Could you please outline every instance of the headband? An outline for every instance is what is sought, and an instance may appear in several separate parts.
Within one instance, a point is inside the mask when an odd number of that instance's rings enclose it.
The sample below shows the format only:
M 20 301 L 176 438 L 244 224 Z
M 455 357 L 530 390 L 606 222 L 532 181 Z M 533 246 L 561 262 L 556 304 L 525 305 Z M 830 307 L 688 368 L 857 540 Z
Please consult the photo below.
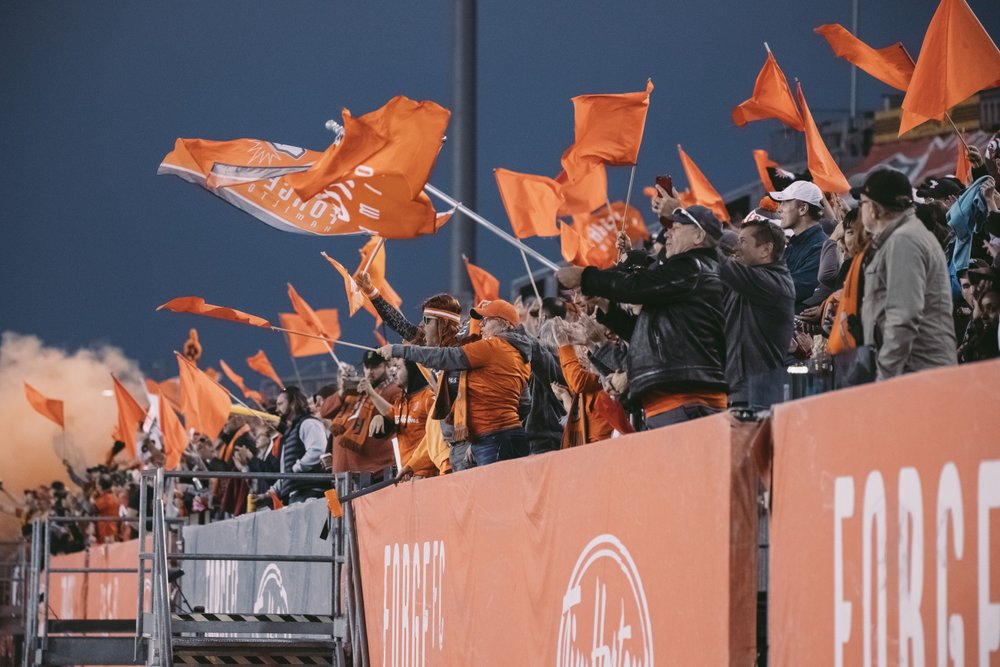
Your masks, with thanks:
M 423 313 L 424 317 L 429 317 L 441 319 L 447 319 L 457 323 L 461 323 L 461 318 L 459 314 L 448 311 L 431 308 L 424 308 Z

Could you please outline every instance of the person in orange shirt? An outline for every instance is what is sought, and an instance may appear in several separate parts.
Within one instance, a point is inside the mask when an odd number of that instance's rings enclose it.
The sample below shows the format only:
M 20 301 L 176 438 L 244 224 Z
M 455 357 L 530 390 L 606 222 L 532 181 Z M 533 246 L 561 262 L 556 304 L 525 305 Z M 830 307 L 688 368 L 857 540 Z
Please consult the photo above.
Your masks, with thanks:
M 455 470 L 528 455 L 528 441 L 517 410 L 520 398 L 530 376 L 531 341 L 516 329 L 521 320 L 514 306 L 505 300 L 493 300 L 485 303 L 471 311 L 471 317 L 481 321 L 480 331 L 482 338 L 459 347 L 431 347 L 388 345 L 378 350 L 386 358 L 401 358 L 419 363 L 429 368 L 458 372 L 458 390 L 453 398 L 449 392 L 439 392 L 433 416 L 444 420 L 452 426 L 451 464 Z
M 99 481 L 100 491 L 94 501 L 98 516 L 106 518 L 120 517 L 122 513 L 123 503 L 121 496 L 115 492 L 111 479 L 103 476 Z M 112 521 L 96 522 L 97 541 L 102 544 L 117 541 L 121 533 L 121 523 Z
M 563 434 L 561 448 L 565 449 L 610 438 L 615 428 L 599 413 L 596 406 L 599 394 L 603 391 L 600 375 L 585 369 L 577 353 L 577 345 L 582 345 L 585 341 L 585 336 L 578 328 L 568 324 L 563 319 L 555 319 L 553 332 L 558 346 L 559 358 L 566 384 L 572 400 Z
M 394 403 L 390 403 L 368 385 L 366 392 L 379 414 L 373 418 L 369 427 L 369 435 L 376 438 L 385 438 L 396 437 L 402 466 L 401 473 L 408 468 L 409 473 L 424 477 L 437 476 L 438 470 L 429 459 L 421 462 L 411 462 L 414 454 L 425 435 L 427 420 L 433 407 L 435 396 L 427 380 L 414 362 L 405 361 L 397 373 L 396 382 L 403 390 Z

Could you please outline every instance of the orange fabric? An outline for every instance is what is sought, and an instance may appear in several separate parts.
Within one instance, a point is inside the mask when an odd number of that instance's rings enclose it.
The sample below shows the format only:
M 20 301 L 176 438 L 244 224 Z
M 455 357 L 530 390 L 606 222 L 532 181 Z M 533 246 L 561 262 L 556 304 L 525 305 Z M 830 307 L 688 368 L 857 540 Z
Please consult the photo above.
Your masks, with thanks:
M 389 343 L 379 330 L 379 326 L 381 326 L 381 318 L 378 318 L 377 321 L 376 326 L 373 330 L 373 334 L 376 340 L 380 346 L 384 346 Z
M 519 238 L 525 238 L 533 236 L 557 236 L 556 218 L 563 201 L 560 184 L 555 180 L 547 177 L 510 171 L 505 169 L 495 169 L 494 173 L 501 197 L 515 235 Z
M 94 502 L 98 517 L 120 517 L 120 511 L 123 506 L 122 499 L 112 491 L 106 491 L 99 494 Z M 121 532 L 121 522 L 114 522 L 104 521 L 95 523 L 98 543 L 102 544 L 117 539 Z
M 60 400 L 47 398 L 27 383 L 25 381 L 25 394 L 29 403 L 36 412 L 41 415 L 52 421 L 65 430 L 64 415 L 64 403 Z
M 230 438 L 223 451 L 220 457 L 222 460 L 227 462 L 231 460 L 235 445 L 238 439 L 242 436 L 250 432 L 250 427 L 246 424 L 242 424 Z
M 323 340 L 286 332 L 290 355 L 294 357 L 302 357 L 328 354 L 328 347 Z M 340 338 L 341 331 L 337 309 L 319 309 L 314 311 L 325 331 L 329 333 L 331 338 L 336 340 Z M 310 329 L 305 319 L 298 314 L 288 313 L 279 313 L 279 319 L 282 328 L 303 333 L 308 333 Z
M 926 119 L 943 120 L 948 110 L 977 92 L 1000 85 L 1000 51 L 965 0 L 942 0 L 927 29 L 907 92 L 902 103 L 903 110 Z M 899 137 L 922 122 L 921 118 L 904 118 L 899 131 Z
M 425 424 L 425 433 L 424 437 L 411 454 L 409 459 L 403 461 L 404 465 L 410 467 L 417 476 L 430 477 L 451 472 L 449 445 L 443 439 L 440 421 L 429 416 Z
M 562 167 L 574 182 L 580 180 L 593 165 L 600 163 L 621 166 L 635 164 L 640 148 L 653 85 L 648 79 L 645 91 L 621 94 L 594 94 L 577 96 L 572 99 L 574 107 L 574 143 L 562 155 Z
M 206 376 L 200 369 L 181 355 L 177 353 L 181 391 L 181 410 L 185 418 L 185 426 L 211 438 L 216 438 L 228 419 L 231 406 L 231 400 L 226 390 Z
M 962 140 L 956 141 L 957 151 L 955 174 L 960 181 L 967 186 L 972 183 L 972 169 L 971 164 L 968 159 L 967 147 Z
M 808 169 L 812 175 L 814 183 L 825 192 L 834 193 L 848 193 L 851 187 L 827 148 L 812 116 L 803 93 L 801 83 L 796 86 L 798 98 L 805 124 L 805 131 Z
M 624 228 L 632 244 L 645 239 L 649 234 L 641 214 L 634 206 L 628 206 L 627 214 L 624 202 L 619 201 L 611 204 L 610 210 L 606 203 L 599 209 L 592 213 L 573 216 L 573 229 L 580 237 L 579 257 L 575 261 L 564 256 L 567 261 L 582 266 L 595 266 L 599 268 L 608 268 L 618 262 L 618 251 L 616 247 L 616 239 L 624 218 Z
M 240 390 L 245 398 L 255 401 L 259 405 L 264 406 L 264 401 L 263 397 L 259 392 L 247 388 L 242 377 L 236 374 L 224 361 L 220 359 L 220 365 L 226 375 Z
M 913 75 L 915 65 L 901 41 L 878 50 L 873 48 L 856 37 L 840 24 L 824 24 L 815 29 L 829 44 L 836 56 L 847 61 L 873 77 L 898 90 L 906 91 Z
M 653 390 L 642 397 L 644 412 L 647 419 L 688 404 L 703 404 L 724 410 L 727 406 L 727 396 L 725 392 L 709 392 L 671 393 Z
M 464 262 L 474 291 L 475 304 L 479 304 L 483 301 L 491 301 L 499 299 L 499 280 L 487 271 L 477 266 L 470 263 L 468 259 L 463 257 Z
M 271 379 L 279 387 L 284 387 L 284 383 L 280 379 L 263 350 L 259 350 L 256 354 L 246 359 L 248 367 L 265 377 Z
M 530 375 L 530 366 L 513 346 L 499 337 L 475 341 L 462 347 L 471 367 L 468 373 L 468 423 L 470 437 L 476 437 L 497 431 L 519 427 L 521 423 L 517 410 L 521 394 Z
M 439 154 L 451 112 L 432 101 L 416 101 L 403 96 L 395 96 L 380 108 L 358 118 L 355 123 L 348 110 L 344 112 L 344 136 L 341 142 L 330 146 L 321 158 L 307 172 L 291 175 L 288 180 L 303 199 L 310 199 L 322 191 L 352 175 L 359 168 L 366 167 L 381 173 L 397 174 L 405 178 L 410 199 L 420 194 L 429 177 Z
M 429 197 L 424 193 L 411 194 L 412 180 L 374 159 L 357 167 L 347 178 L 337 182 L 315 197 L 304 201 L 296 196 L 287 178 L 296 170 L 304 171 L 321 158 L 321 153 L 279 143 L 252 139 L 217 142 L 194 139 L 178 139 L 172 152 L 165 157 L 156 173 L 176 176 L 206 189 L 230 204 L 276 229 L 303 234 L 328 236 L 378 233 L 387 238 L 411 238 L 418 235 L 434 233 L 448 218 L 437 216 Z M 212 158 L 203 157 L 207 148 Z
M 367 303 L 367 299 L 352 276 L 342 264 L 330 257 L 324 252 L 323 256 L 343 278 L 349 306 L 349 315 L 352 316 L 360 310 Z
M 586 170 L 572 181 L 565 171 L 561 171 L 555 179 L 559 186 L 563 200 L 557 212 L 559 216 L 583 214 L 589 213 L 607 202 L 607 178 L 605 165 L 599 162 Z
M 703 206 L 711 210 L 719 220 L 727 222 L 730 218 L 724 200 L 681 146 L 678 143 L 678 151 L 689 185 L 688 199 L 680 197 L 683 206 L 689 206 L 695 204 Z
M 114 394 L 118 413 L 116 426 L 118 439 L 126 444 L 126 450 L 130 456 L 137 453 L 135 435 L 146 418 L 146 412 L 131 395 L 123 385 L 112 375 Z
M 264 328 L 270 328 L 269 320 L 231 308 L 207 304 L 202 297 L 188 296 L 175 298 L 158 307 L 157 311 L 165 309 L 174 312 L 196 314 Z
M 400 461 L 407 465 L 412 458 L 414 453 L 425 437 L 426 429 L 426 423 L 432 409 L 435 398 L 434 394 L 428 386 L 411 396 L 400 395 L 394 406 L 392 417 L 396 424 L 396 435 L 400 457 Z M 430 469 L 422 468 L 418 470 L 414 467 L 414 473 L 424 477 L 431 476 L 437 473 L 437 469 L 430 465 Z
M 330 339 L 334 337 L 327 331 L 323 322 L 312 308 L 297 292 L 291 283 L 287 284 L 288 295 L 293 308 L 302 319 L 307 326 L 307 332 Z
M 590 248 L 586 241 L 580 234 L 575 227 L 564 222 L 560 222 L 560 247 L 561 253 L 565 261 L 576 266 L 585 267 L 590 265 L 587 256 Z
M 332 468 L 333 473 L 348 472 L 379 472 L 396 464 L 391 439 L 369 437 L 368 432 L 371 418 L 376 412 L 370 400 L 365 396 L 346 396 L 338 414 L 332 421 L 331 430 L 333 435 Z M 379 395 L 391 404 L 395 403 L 401 392 L 400 388 L 393 384 L 384 384 L 378 388 Z
M 324 492 L 324 495 L 327 501 L 327 507 L 332 516 L 339 517 L 343 515 L 343 509 L 338 497 L 336 489 L 330 489 Z
M 353 275 L 354 279 L 369 262 L 368 259 L 378 246 L 378 252 L 371 261 L 367 271 L 375 288 L 379 290 L 380 296 L 396 308 L 400 308 L 402 304 L 402 299 L 389 284 L 386 278 L 386 255 L 385 242 L 379 247 L 380 238 L 374 235 L 359 251 L 361 258 L 357 270 Z M 366 298 L 363 302 L 363 307 L 378 321 L 380 317 L 371 302 Z
M 859 283 L 861 276 L 861 269 L 865 251 L 863 250 L 853 257 L 836 307 L 833 324 L 828 341 L 827 350 L 830 354 L 836 354 L 857 347 L 857 342 L 850 333 L 848 327 L 848 318 L 853 315 L 859 317 Z
M 189 443 L 188 432 L 181 424 L 175 411 L 167 402 L 161 401 L 159 409 L 163 448 L 166 459 L 164 469 L 171 470 L 177 468 L 184 452 L 187 448 Z
M 754 159 L 761 182 L 766 192 L 774 192 L 775 188 L 767 170 L 768 167 L 774 168 L 778 168 L 778 164 L 770 160 L 767 151 L 757 149 L 753 151 Z
M 569 448 L 610 438 L 614 429 L 597 411 L 595 407 L 597 396 L 602 390 L 600 376 L 585 370 L 576 353 L 574 345 L 559 346 L 559 359 L 568 390 L 573 396 L 573 405 L 567 417 L 567 421 L 562 440 L 562 448 Z
M 735 124 L 743 128 L 749 122 L 767 119 L 777 119 L 789 127 L 799 131 L 803 131 L 803 120 L 793 98 L 788 83 L 773 54 L 769 51 L 765 62 L 756 80 L 751 98 L 732 109 L 732 118 Z

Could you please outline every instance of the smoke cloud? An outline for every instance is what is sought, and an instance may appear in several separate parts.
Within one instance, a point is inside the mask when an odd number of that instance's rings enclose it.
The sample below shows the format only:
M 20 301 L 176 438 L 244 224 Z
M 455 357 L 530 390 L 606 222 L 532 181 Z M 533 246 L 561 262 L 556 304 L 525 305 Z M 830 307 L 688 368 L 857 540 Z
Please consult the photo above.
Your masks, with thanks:
M 24 489 L 61 480 L 71 485 L 61 459 L 66 458 L 78 472 L 103 461 L 113 442 L 111 432 L 117 420 L 116 401 L 103 393 L 112 389 L 111 373 L 115 374 L 142 403 L 141 374 L 137 363 L 127 358 L 119 348 L 106 346 L 72 352 L 47 346 L 36 336 L 5 332 L 0 340 L 0 420 L 3 430 L 0 440 L 0 475 L 4 489 L 20 501 Z M 66 430 L 65 445 L 60 427 L 33 410 L 25 398 L 24 381 L 46 396 L 63 401 Z M 0 535 L 7 539 L 20 532 L 20 522 L 7 512 L 13 509 L 10 499 L 0 493 Z

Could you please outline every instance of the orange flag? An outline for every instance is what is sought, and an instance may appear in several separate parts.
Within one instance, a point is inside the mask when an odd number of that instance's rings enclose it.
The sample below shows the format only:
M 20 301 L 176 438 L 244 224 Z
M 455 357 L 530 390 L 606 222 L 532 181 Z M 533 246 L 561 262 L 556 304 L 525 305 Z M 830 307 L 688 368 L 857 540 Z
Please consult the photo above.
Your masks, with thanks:
M 161 401 L 159 409 L 163 449 L 166 460 L 164 466 L 165 470 L 174 470 L 179 464 L 183 454 L 187 448 L 190 441 L 187 430 L 182 426 L 175 410 L 169 403 Z
M 564 234 L 576 233 L 581 238 L 580 255 L 577 261 L 566 259 L 572 263 L 584 266 L 595 266 L 599 268 L 609 268 L 618 262 L 618 251 L 616 245 L 616 240 L 623 218 L 625 222 L 624 228 L 632 244 L 649 236 L 641 214 L 634 206 L 628 206 L 627 215 L 624 202 L 612 202 L 610 210 L 607 205 L 590 214 L 573 216 L 574 225 L 571 231 Z M 560 227 L 563 234 L 566 225 Z
M 337 182 L 359 171 L 397 174 L 405 180 L 411 200 L 420 194 L 429 177 L 440 151 L 451 112 L 432 101 L 415 101 L 404 96 L 396 96 L 379 109 L 364 115 L 352 123 L 349 111 L 344 112 L 344 136 L 342 141 L 329 147 L 320 160 L 305 172 L 291 175 L 288 179 L 301 198 L 308 200 Z
M 723 199 L 693 161 L 678 144 L 678 150 L 684 171 L 689 183 L 689 190 L 688 197 L 680 196 L 682 205 L 687 206 L 695 204 L 709 208 L 718 219 L 727 222 L 730 218 Z
M 842 58 L 871 76 L 896 89 L 906 91 L 914 71 L 914 62 L 901 42 L 879 49 L 875 49 L 857 38 L 840 24 L 824 24 L 814 30 L 828 42 L 837 57 Z
M 534 236 L 555 236 L 560 234 L 555 222 L 563 201 L 560 184 L 556 180 L 542 176 L 515 172 L 497 168 L 494 172 L 503 203 L 515 234 L 519 239 Z
M 561 253 L 565 261 L 576 266 L 585 267 L 591 265 L 587 258 L 587 252 L 588 248 L 585 241 L 574 227 L 564 222 L 560 222 L 560 247 Z
M 263 396 L 258 392 L 247 388 L 242 377 L 236 374 L 224 360 L 220 359 L 220 366 L 225 374 L 231 382 L 239 388 L 244 397 L 255 401 L 260 405 L 264 405 Z
M 1000 51 L 965 0 L 942 0 L 928 27 L 902 107 L 905 113 L 900 127 L 899 136 L 928 119 L 943 120 L 948 110 L 977 92 L 1000 85 Z
M 302 319 L 308 329 L 303 333 L 310 333 L 327 338 L 334 338 L 325 329 L 324 324 L 312 308 L 297 292 L 291 283 L 287 283 L 288 295 L 294 310 Z
M 778 164 L 770 160 L 767 151 L 758 149 L 752 151 L 761 182 L 766 192 L 773 192 L 775 189 L 767 169 L 768 167 L 779 168 Z
M 851 189 L 849 184 L 827 148 L 816 125 L 806 102 L 800 82 L 797 86 L 799 103 L 805 123 L 805 130 L 808 168 L 816 185 L 820 187 L 824 192 L 837 193 L 846 193 Z
M 490 301 L 499 299 L 499 280 L 485 270 L 470 263 L 467 257 L 463 257 L 467 271 L 474 290 L 476 304 L 480 303 L 485 300 Z
M 287 333 L 290 354 L 294 357 L 302 357 L 328 354 L 328 348 L 324 341 L 314 338 Z M 314 311 L 333 340 L 340 339 L 341 331 L 337 309 L 320 309 Z M 296 314 L 288 313 L 280 313 L 279 316 L 282 328 L 305 333 L 309 333 L 309 327 L 303 318 Z
M 125 443 L 128 451 L 137 455 L 135 434 L 146 418 L 146 410 L 142 408 L 122 384 L 112 374 L 114 394 L 118 411 L 116 430 L 118 439 Z
M 212 380 L 191 362 L 177 352 L 181 390 L 181 411 L 184 415 L 186 426 L 213 439 L 220 433 L 228 418 L 232 405 L 228 393 L 216 382 Z
M 621 94 L 595 94 L 573 97 L 575 141 L 562 155 L 563 168 L 574 182 L 580 180 L 591 166 L 600 163 L 619 166 L 636 164 L 641 143 L 653 84 L 649 79 L 644 91 Z
M 577 180 L 571 181 L 566 172 L 562 171 L 557 175 L 555 180 L 559 183 L 563 202 L 556 213 L 560 216 L 573 215 L 589 213 L 607 203 L 607 182 L 606 169 L 603 164 L 597 164 L 588 170 Z
M 41 415 L 47 418 L 55 423 L 65 430 L 64 417 L 64 406 L 63 401 L 46 397 L 26 382 L 24 384 L 26 397 L 33 409 Z
M 402 304 L 402 299 L 393 289 L 386 279 L 386 251 L 384 242 L 380 244 L 381 239 L 375 235 L 358 251 L 361 257 L 357 271 L 353 275 L 354 279 L 368 263 L 367 271 L 375 288 L 377 288 L 384 299 L 398 309 Z M 363 303 L 363 307 L 378 321 L 379 316 L 371 302 L 366 298 Z M 369 263 L 369 258 L 377 248 L 378 251 Z
M 367 301 L 366 297 L 350 273 L 348 273 L 345 267 L 322 251 L 323 256 L 340 274 L 344 281 L 349 307 L 349 315 L 352 316 L 362 308 Z
M 802 118 L 796 106 L 786 79 L 772 53 L 768 51 L 767 58 L 756 80 L 752 97 L 736 107 L 732 111 L 732 118 L 735 124 L 743 128 L 749 122 L 774 118 L 791 128 L 800 131 L 804 130 Z
M 968 159 L 967 149 L 963 141 L 957 140 L 957 154 L 955 175 L 957 179 L 967 186 L 972 183 L 972 169 L 971 164 Z
M 277 374 L 263 350 L 259 350 L 256 354 L 246 359 L 248 367 L 265 377 L 274 381 L 277 386 L 281 387 L 285 386 Z
M 158 307 L 157 311 L 165 309 L 173 312 L 198 314 L 206 316 L 264 328 L 270 328 L 270 322 L 263 318 L 230 308 L 208 304 L 200 297 L 191 296 L 175 298 Z

